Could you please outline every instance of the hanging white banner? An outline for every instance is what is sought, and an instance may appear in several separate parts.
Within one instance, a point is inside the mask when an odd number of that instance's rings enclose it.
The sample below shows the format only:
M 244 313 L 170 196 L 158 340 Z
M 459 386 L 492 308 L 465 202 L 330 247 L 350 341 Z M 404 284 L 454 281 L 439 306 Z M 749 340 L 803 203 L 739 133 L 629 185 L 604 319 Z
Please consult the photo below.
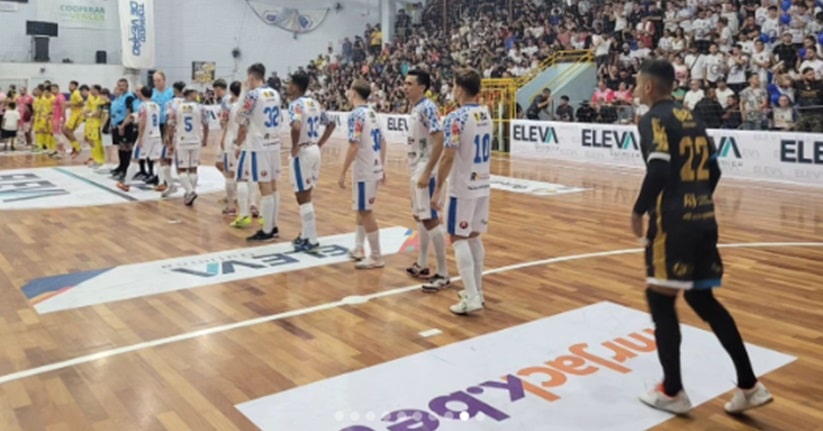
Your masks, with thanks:
M 154 0 L 119 0 L 119 8 L 121 35 L 122 57 L 123 66 L 135 69 L 147 69 L 155 67 L 155 37 L 153 8 Z
M 75 28 L 105 30 L 116 29 L 117 21 L 117 6 L 114 0 L 36 0 L 38 20 L 56 22 L 60 28 Z

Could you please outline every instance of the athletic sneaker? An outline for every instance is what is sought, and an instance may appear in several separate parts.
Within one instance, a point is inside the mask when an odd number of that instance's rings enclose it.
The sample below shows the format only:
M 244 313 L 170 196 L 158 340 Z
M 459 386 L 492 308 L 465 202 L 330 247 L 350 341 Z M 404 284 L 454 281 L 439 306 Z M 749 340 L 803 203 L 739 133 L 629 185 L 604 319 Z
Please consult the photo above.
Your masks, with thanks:
M 423 291 L 431 293 L 440 291 L 450 285 L 450 279 L 442 276 L 438 274 L 436 274 L 427 280 L 430 280 L 422 286 Z
M 664 411 L 680 415 L 686 414 L 692 409 L 692 405 L 686 393 L 682 390 L 676 395 L 672 397 L 664 393 L 663 385 L 659 384 L 654 388 L 646 393 L 642 394 L 639 398 L 642 402 L 653 408 Z
M 116 187 L 125 192 L 127 192 L 130 190 L 130 186 L 121 182 L 117 182 Z
M 382 268 L 386 265 L 382 259 L 375 259 L 371 257 L 366 258 L 360 261 L 355 264 L 355 268 L 364 270 L 371 269 L 377 269 Z
M 248 241 L 258 242 L 271 241 L 275 240 L 279 235 L 278 230 L 275 226 L 271 233 L 266 233 L 262 230 L 257 231 L 255 234 L 247 238 Z
M 773 397 L 768 390 L 762 383 L 758 382 L 752 389 L 746 390 L 737 388 L 731 400 L 725 404 L 725 411 L 730 414 L 739 414 L 745 411 L 768 404 L 773 401 Z
M 310 243 L 308 239 L 302 239 L 300 243 L 294 244 L 294 252 L 300 252 L 313 253 L 318 251 L 320 247 L 319 243 L 313 243 L 315 244 Z
M 365 259 L 365 254 L 363 248 L 359 249 L 349 250 L 348 255 L 348 257 L 352 260 L 357 261 L 361 261 Z
M 468 291 L 464 289 L 465 290 L 460 290 L 458 293 L 458 298 L 462 300 L 466 300 L 468 297 Z M 485 302 L 484 293 L 483 295 L 482 289 L 479 293 L 480 299 L 483 306 L 485 307 L 486 303 Z
M 175 184 L 171 184 L 171 186 L 166 187 L 165 185 L 157 186 L 165 188 L 162 190 L 161 196 L 162 198 L 166 198 L 172 195 L 177 192 L 178 188 Z
M 184 202 L 186 206 L 192 206 L 194 202 L 197 198 L 198 196 L 196 192 L 186 193 Z
M 251 217 L 249 216 L 238 216 L 231 224 L 230 222 L 230 227 L 239 228 L 244 228 L 250 225 L 252 221 Z
M 427 268 L 422 268 L 416 263 L 406 269 L 406 271 L 410 276 L 423 279 L 427 279 L 430 278 L 430 270 Z
M 451 306 L 450 309 L 453 313 L 460 315 L 465 315 L 470 313 L 476 311 L 483 309 L 483 305 L 479 297 L 470 298 L 462 299 L 456 304 Z

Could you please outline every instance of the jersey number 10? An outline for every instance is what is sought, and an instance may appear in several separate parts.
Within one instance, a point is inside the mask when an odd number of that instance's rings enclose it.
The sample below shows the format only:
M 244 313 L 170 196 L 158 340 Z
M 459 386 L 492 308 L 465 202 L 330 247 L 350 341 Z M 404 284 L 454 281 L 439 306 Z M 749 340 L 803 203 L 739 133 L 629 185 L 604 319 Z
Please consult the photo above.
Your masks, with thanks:
M 475 149 L 474 164 L 485 163 L 489 161 L 491 153 L 491 135 L 486 134 L 484 135 L 476 135 L 474 141 Z

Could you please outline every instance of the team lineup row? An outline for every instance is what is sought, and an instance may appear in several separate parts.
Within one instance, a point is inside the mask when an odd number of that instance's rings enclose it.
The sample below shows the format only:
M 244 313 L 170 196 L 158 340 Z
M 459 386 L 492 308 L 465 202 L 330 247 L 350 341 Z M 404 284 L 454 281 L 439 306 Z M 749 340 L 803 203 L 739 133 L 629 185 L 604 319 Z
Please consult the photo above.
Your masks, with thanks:
M 466 314 L 483 308 L 482 271 L 485 252 L 480 235 L 486 232 L 489 219 L 489 189 L 492 121 L 487 108 L 476 103 L 481 87 L 481 74 L 468 68 L 455 77 L 454 95 L 462 107 L 441 119 L 437 106 L 424 96 L 432 80 L 426 71 L 412 70 L 407 75 L 404 88 L 412 106 L 408 136 L 408 158 L 410 193 L 414 219 L 418 222 L 420 243 L 418 260 L 406 270 L 410 276 L 425 280 L 423 291 L 436 292 L 450 284 L 446 258 L 446 231 L 451 237 L 459 272 L 465 288 L 459 295 L 460 301 L 450 308 L 456 314 Z M 259 63 L 247 68 L 247 81 L 231 83 L 222 102 L 219 167 L 225 175 L 227 207 L 223 213 L 237 216 L 230 226 L 242 228 L 252 224 L 253 210 L 259 198 L 260 229 L 246 240 L 254 242 L 271 241 L 279 237 L 278 218 L 280 203 L 278 185 L 281 173 L 281 123 L 286 122 L 290 141 L 288 167 L 290 182 L 298 204 L 302 227 L 293 244 L 295 252 L 316 253 L 319 248 L 312 192 L 318 183 L 321 163 L 321 149 L 336 127 L 318 102 L 306 94 L 310 77 L 299 72 L 291 76 L 287 91 L 291 101 L 286 112 L 281 112 L 281 94 L 265 85 L 265 67 Z M 164 105 L 157 102 L 156 91 L 144 86 L 138 93 L 141 102 L 137 114 L 137 135 L 131 156 L 133 160 L 118 187 L 125 192 L 129 190 L 128 180 L 134 177 L 141 161 L 160 162 L 159 185 L 165 198 L 177 191 L 171 176 L 171 165 L 176 166 L 179 180 L 185 190 L 184 203 L 191 206 L 195 201 L 201 150 L 207 144 L 209 131 L 207 112 L 196 100 L 196 90 L 175 88 L 175 96 Z M 353 108 L 346 121 L 348 146 L 337 186 L 347 188 L 347 177 L 351 177 L 352 203 L 357 225 L 355 243 L 349 254 L 357 269 L 375 269 L 385 267 L 380 248 L 379 230 L 374 211 L 378 190 L 385 181 L 386 144 L 376 112 L 367 104 L 372 87 L 365 80 L 356 80 L 346 92 Z M 428 269 L 429 243 L 434 247 L 437 263 L 436 272 Z M 441 210 L 445 215 L 445 232 L 441 223 Z M 367 239 L 370 253 L 365 255 Z

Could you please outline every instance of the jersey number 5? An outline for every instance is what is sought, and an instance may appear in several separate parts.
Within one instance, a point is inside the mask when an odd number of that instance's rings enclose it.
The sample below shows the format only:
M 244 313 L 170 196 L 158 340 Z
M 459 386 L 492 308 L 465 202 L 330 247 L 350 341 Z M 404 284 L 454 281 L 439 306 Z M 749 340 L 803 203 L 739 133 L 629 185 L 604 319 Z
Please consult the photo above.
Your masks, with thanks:
M 474 164 L 478 164 L 488 162 L 490 158 L 491 152 L 491 135 L 487 134 L 483 135 L 476 135 L 474 141 L 475 149 Z
M 679 152 L 681 156 L 689 156 L 681 169 L 681 180 L 685 182 L 705 181 L 710 179 L 710 174 L 708 169 L 709 153 L 710 152 L 708 142 L 705 137 L 692 138 L 687 136 L 682 139 L 679 146 Z M 695 159 L 699 158 L 698 164 L 695 168 Z
M 191 132 L 193 129 L 193 118 L 191 117 L 185 117 L 184 122 L 185 133 L 186 132 Z

